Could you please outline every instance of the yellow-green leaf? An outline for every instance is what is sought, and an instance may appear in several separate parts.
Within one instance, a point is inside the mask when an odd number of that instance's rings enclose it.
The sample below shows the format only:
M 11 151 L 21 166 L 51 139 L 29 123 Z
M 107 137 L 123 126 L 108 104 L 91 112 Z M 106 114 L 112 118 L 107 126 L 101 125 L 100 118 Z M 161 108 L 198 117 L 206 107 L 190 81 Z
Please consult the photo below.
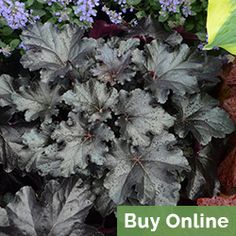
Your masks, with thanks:
M 223 48 L 233 54 L 236 54 L 236 0 L 209 0 L 208 9 L 207 27 L 208 35 L 208 44 L 203 48 L 207 49 L 207 50 L 217 46 Z

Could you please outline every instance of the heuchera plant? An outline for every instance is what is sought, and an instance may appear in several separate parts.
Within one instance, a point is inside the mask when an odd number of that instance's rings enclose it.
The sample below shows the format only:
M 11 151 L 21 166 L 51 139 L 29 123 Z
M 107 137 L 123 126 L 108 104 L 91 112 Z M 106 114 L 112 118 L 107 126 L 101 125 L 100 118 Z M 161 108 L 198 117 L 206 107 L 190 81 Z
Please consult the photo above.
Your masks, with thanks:
M 216 77 L 221 64 L 218 60 L 193 51 L 185 44 L 181 43 L 181 36 L 169 36 L 162 40 L 155 38 L 146 44 L 138 39 L 127 36 L 96 40 L 84 37 L 85 33 L 83 29 L 69 25 L 60 30 L 47 23 L 43 25 L 39 23 L 23 31 L 21 38 L 26 51 L 21 60 L 22 65 L 31 71 L 26 75 L 15 78 L 5 74 L 0 77 L 0 104 L 1 108 L 0 141 L 0 161 L 6 170 L 20 169 L 23 173 L 34 172 L 55 178 L 68 177 L 62 181 L 52 180 L 47 183 L 43 192 L 39 196 L 29 187 L 23 187 L 16 195 L 16 199 L 0 210 L 0 230 L 7 233 L 10 228 L 14 235 L 83 235 L 100 235 L 95 229 L 85 225 L 84 221 L 92 206 L 104 216 L 114 211 L 117 205 L 176 205 L 183 198 L 195 199 L 206 194 L 212 196 L 218 192 L 218 183 L 215 168 L 213 141 L 234 132 L 234 124 L 224 110 L 220 108 L 217 101 L 210 95 L 212 90 L 219 81 Z M 21 214 L 23 207 L 25 214 Z

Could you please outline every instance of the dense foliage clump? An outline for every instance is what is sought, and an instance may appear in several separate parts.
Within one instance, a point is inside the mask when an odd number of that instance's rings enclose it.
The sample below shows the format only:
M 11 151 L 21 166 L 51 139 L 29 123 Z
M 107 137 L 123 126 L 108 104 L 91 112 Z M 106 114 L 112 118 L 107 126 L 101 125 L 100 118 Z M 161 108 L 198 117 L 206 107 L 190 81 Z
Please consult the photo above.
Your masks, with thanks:
M 221 64 L 218 59 L 201 54 L 182 42 L 180 35 L 168 35 L 155 32 L 149 23 L 149 30 L 140 31 L 143 26 L 139 25 L 121 37 L 110 37 L 106 39 L 94 39 L 85 37 L 85 30 L 73 25 L 66 25 L 61 30 L 48 23 L 38 23 L 22 31 L 21 40 L 26 52 L 21 59 L 22 66 L 27 69 L 18 78 L 3 74 L 0 78 L 0 104 L 1 108 L 0 141 L 0 162 L 7 171 L 17 170 L 23 173 L 36 173 L 50 179 L 38 195 L 29 187 L 23 187 L 17 194 L 17 198 L 0 211 L 0 228 L 5 232 L 14 229 L 14 235 L 21 235 L 23 231 L 28 235 L 83 235 L 100 235 L 95 229 L 85 224 L 85 219 L 92 207 L 105 216 L 115 211 L 117 205 L 176 205 L 183 199 L 195 199 L 199 197 L 216 195 L 219 191 L 216 169 L 217 162 L 211 159 L 218 152 L 217 148 L 223 145 L 212 145 L 234 131 L 234 124 L 227 113 L 219 105 L 216 99 L 212 97 L 213 91 L 219 81 L 217 77 Z M 20 215 L 22 207 L 27 210 L 24 216 Z M 29 220 L 40 222 L 32 225 Z

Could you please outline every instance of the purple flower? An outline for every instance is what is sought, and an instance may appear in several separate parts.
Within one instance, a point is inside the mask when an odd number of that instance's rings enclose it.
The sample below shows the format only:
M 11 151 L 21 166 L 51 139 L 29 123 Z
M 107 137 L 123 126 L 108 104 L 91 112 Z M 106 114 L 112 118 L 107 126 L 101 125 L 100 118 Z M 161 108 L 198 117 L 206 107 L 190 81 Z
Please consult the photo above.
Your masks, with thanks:
M 121 9 L 122 13 L 127 13 L 127 11 L 133 12 L 134 8 L 133 7 L 129 7 L 127 4 L 127 1 L 125 0 L 115 0 L 113 1 L 121 6 Z
M 183 6 L 182 8 L 182 12 L 185 17 L 187 17 L 193 14 L 192 13 L 192 12 L 190 7 L 186 5 L 187 6 Z
M 59 23 L 64 22 L 69 20 L 68 9 L 69 8 L 66 8 L 62 11 L 54 13 L 56 14 L 54 15 L 58 17 L 58 21 Z
M 119 13 L 113 10 L 111 10 L 105 6 L 103 6 L 102 11 L 104 11 L 109 17 L 112 23 L 116 24 L 120 24 L 122 21 L 122 14 L 121 12 Z
M 206 44 L 208 44 L 208 34 L 206 34 L 206 37 L 205 42 L 201 42 L 198 46 L 199 51 L 200 50 L 204 50 L 203 49 Z M 219 47 L 216 46 L 211 49 L 213 50 L 217 50 L 215 51 L 219 50 Z
M 99 0 L 78 0 L 76 3 L 77 6 L 74 12 L 75 12 L 75 14 L 79 16 L 80 21 L 82 22 L 84 21 L 89 23 L 93 23 L 93 17 L 96 16 L 97 12 L 95 8 L 99 5 Z
M 161 5 L 162 11 L 166 11 L 175 13 L 178 12 L 179 7 L 184 3 L 184 0 L 159 0 L 159 1 Z
M 192 14 L 191 7 L 191 1 L 187 0 L 159 0 L 159 2 L 161 5 L 161 15 L 165 16 L 168 12 L 171 13 L 179 13 L 181 9 L 182 11 L 183 16 L 187 17 Z
M 27 49 L 23 42 L 21 42 L 18 47 L 20 49 L 26 50 Z
M 29 19 L 29 14 L 27 10 L 26 12 L 25 5 L 23 2 L 6 0 L 0 0 L 0 14 L 6 21 L 9 26 L 13 29 L 17 29 L 25 27 Z
M 200 42 L 202 43 L 199 43 L 197 47 L 199 50 L 203 50 L 204 46 L 204 43 Z

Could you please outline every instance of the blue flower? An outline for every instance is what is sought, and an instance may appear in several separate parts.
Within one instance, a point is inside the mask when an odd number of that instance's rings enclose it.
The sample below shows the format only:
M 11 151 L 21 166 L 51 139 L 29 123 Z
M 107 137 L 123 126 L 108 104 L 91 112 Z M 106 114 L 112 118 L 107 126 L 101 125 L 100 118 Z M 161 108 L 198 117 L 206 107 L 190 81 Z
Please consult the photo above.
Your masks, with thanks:
M 0 0 L 0 14 L 6 21 L 9 26 L 13 29 L 17 29 L 25 27 L 29 19 L 29 12 L 25 9 L 25 5 L 23 2 L 6 0 Z
M 95 8 L 99 5 L 99 0 L 78 0 L 76 3 L 77 6 L 74 12 L 75 12 L 75 14 L 79 16 L 80 21 L 84 21 L 89 23 L 93 23 L 94 19 L 92 18 L 96 16 L 97 12 Z

